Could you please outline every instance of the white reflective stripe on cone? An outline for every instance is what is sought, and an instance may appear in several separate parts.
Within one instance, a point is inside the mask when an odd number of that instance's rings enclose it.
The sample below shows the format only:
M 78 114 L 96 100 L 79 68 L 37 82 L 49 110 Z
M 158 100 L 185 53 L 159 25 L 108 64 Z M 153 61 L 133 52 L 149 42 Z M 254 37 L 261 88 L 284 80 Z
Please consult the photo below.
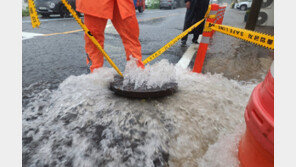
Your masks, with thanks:
M 202 37 L 200 44 L 201 43 L 209 44 L 210 38 L 211 37 L 207 37 L 203 36 Z
M 217 11 L 215 11 L 211 10 L 209 14 L 210 15 L 216 15 L 217 13 Z
M 274 78 L 274 62 L 273 60 L 271 67 L 270 68 L 270 72 L 273 78 Z

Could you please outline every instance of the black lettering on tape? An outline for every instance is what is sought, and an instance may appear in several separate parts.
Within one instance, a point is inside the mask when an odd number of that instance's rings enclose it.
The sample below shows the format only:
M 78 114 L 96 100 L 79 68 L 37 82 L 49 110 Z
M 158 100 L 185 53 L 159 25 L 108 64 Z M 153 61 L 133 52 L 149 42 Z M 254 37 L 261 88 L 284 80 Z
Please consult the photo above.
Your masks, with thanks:
M 268 39 L 267 42 L 267 44 L 271 45 L 273 42 L 273 40 L 272 39 Z
M 249 34 L 248 33 L 248 38 L 251 39 L 253 38 L 253 35 Z
M 259 40 L 259 36 L 255 35 L 254 40 L 258 41 Z
M 267 38 L 261 37 L 260 42 L 261 42 L 265 43 L 266 39 Z

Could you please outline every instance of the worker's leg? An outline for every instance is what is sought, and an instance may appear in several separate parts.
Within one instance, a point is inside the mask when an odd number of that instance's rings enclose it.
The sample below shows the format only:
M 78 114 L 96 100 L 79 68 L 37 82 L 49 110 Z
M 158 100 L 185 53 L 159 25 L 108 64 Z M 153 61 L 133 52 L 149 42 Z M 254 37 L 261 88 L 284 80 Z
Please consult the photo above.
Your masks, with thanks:
M 140 61 L 141 61 L 142 57 L 141 52 L 141 45 L 139 39 L 139 27 L 137 19 L 135 15 L 124 19 L 124 20 L 121 18 L 118 7 L 117 2 L 115 2 L 113 17 L 112 22 L 115 28 L 120 35 L 124 46 L 125 48 L 126 55 L 128 60 L 130 59 L 129 56 L 132 56 Z
M 194 36 L 192 40 L 193 43 L 199 43 L 197 42 L 199 37 L 203 32 L 204 26 L 204 22 L 202 22 L 200 26 L 199 24 L 199 28 L 198 26 L 194 32 Z
M 184 21 L 183 31 L 187 30 L 190 26 L 191 22 L 191 18 L 189 18 L 189 11 L 187 8 Z M 181 41 L 182 44 L 185 45 L 188 38 L 188 34 L 182 38 Z
M 85 14 L 84 19 L 85 25 L 87 26 L 91 33 L 96 39 L 103 48 L 104 48 L 104 32 L 107 21 L 107 19 L 100 18 Z M 85 48 L 87 56 L 87 59 L 86 59 L 89 71 L 91 72 L 95 69 L 103 66 L 104 59 L 102 54 L 89 38 L 86 34 L 85 37 Z

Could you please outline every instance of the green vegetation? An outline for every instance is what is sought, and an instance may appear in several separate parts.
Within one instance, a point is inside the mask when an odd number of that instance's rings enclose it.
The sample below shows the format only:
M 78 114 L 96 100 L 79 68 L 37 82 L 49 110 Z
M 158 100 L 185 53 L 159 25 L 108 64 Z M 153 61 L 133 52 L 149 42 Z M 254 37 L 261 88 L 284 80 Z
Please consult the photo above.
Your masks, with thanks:
M 151 4 L 153 5 L 146 7 L 149 9 L 159 9 L 159 4 Z
M 146 0 L 147 4 L 146 2 L 147 5 L 147 8 L 150 9 L 159 9 L 159 6 L 160 0 L 151 0 L 147 2 Z
M 27 6 L 25 10 L 23 8 L 22 11 L 22 17 L 27 16 L 29 16 L 29 10 Z

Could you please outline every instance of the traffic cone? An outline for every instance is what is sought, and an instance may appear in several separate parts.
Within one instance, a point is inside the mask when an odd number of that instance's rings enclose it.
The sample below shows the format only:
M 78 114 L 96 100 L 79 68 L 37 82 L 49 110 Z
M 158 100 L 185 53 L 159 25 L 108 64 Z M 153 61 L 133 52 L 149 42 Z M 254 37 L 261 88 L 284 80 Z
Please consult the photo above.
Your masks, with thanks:
M 255 87 L 249 100 L 245 113 L 246 131 L 240 142 L 238 155 L 241 167 L 274 167 L 274 86 L 273 67 L 273 63 L 271 68 L 266 76 L 264 81 Z
M 202 36 L 202 39 L 199 45 L 199 46 L 196 57 L 195 62 L 193 69 L 193 72 L 201 73 L 203 65 L 207 50 L 209 42 L 210 37 L 212 37 L 212 31 L 214 30 L 209 29 L 209 28 L 206 23 L 204 29 Z M 209 14 L 210 15 L 217 15 L 217 12 L 219 8 L 219 5 L 217 4 L 212 4 L 211 6 L 211 10 Z M 208 18 L 207 17 L 206 22 L 214 23 L 215 19 L 216 18 Z
M 222 13 L 219 19 L 218 24 L 222 24 L 223 22 L 226 9 L 226 6 L 224 6 L 220 9 L 222 9 L 221 13 Z

